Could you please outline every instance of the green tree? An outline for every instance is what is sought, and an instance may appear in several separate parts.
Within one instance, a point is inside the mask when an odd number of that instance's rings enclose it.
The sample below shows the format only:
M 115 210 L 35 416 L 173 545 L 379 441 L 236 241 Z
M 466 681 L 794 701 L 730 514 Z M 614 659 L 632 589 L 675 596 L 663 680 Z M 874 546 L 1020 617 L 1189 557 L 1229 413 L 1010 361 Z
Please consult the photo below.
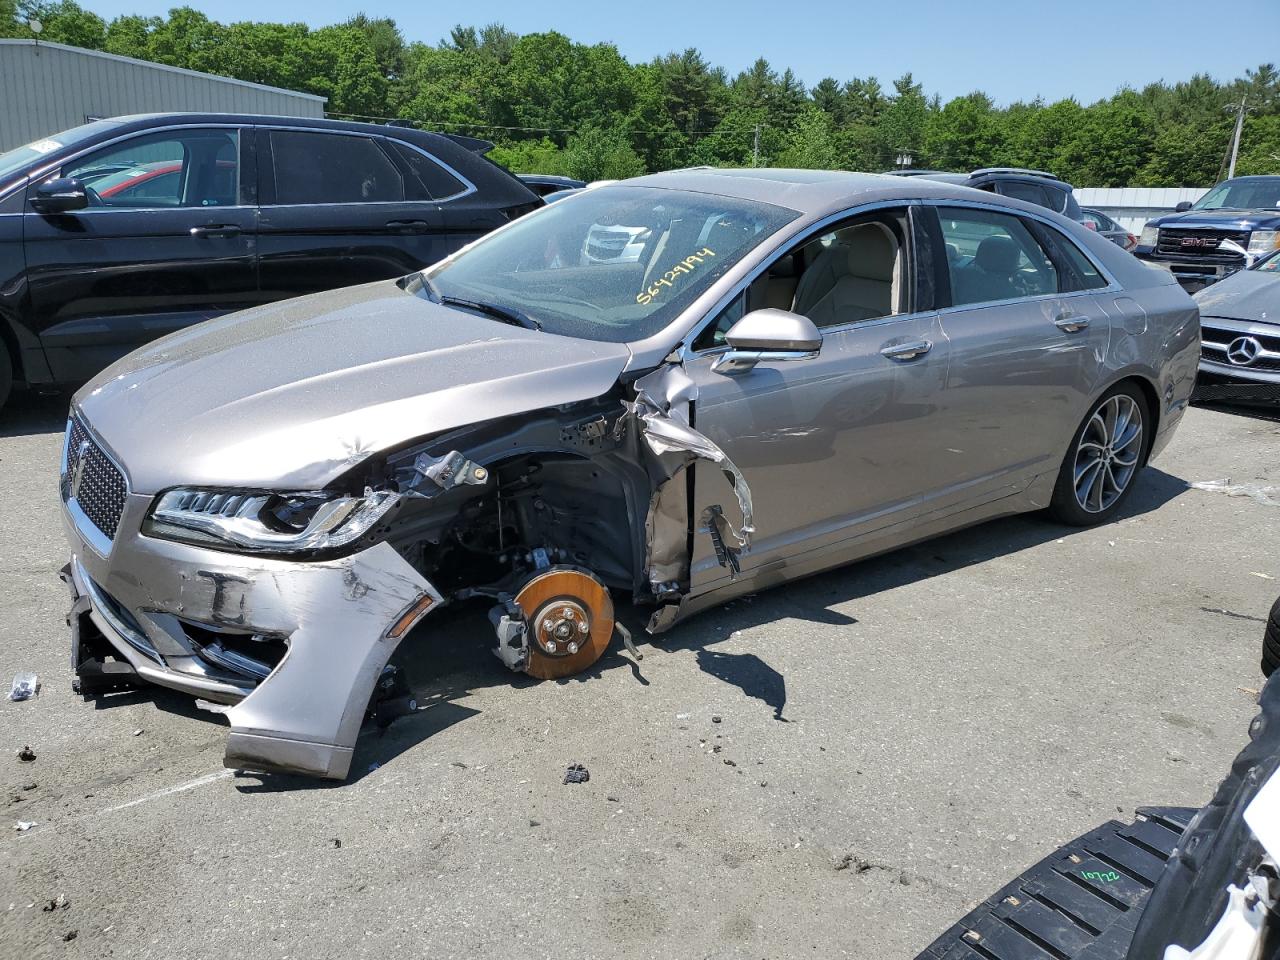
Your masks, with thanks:
M 588 182 L 603 179 L 622 179 L 642 175 L 645 171 L 643 162 L 624 135 L 618 132 L 593 127 L 584 130 L 571 139 L 564 154 L 564 168 L 569 175 Z
M 1000 133 L 991 102 L 984 93 L 972 93 L 952 100 L 939 111 L 930 115 L 927 122 L 924 150 L 930 162 L 944 169 L 969 170 L 992 165 L 1001 143 Z
M 830 114 L 813 105 L 797 119 L 789 133 L 786 146 L 776 158 L 777 164 L 782 167 L 816 169 L 833 169 L 839 165 L 839 153 L 837 147 L 833 120 Z
M 916 166 L 922 165 L 929 110 L 922 86 L 914 81 L 912 74 L 908 72 L 894 82 L 894 94 L 889 100 L 877 124 L 886 155 L 881 160 L 887 166 L 895 165 L 899 155 L 912 157 L 908 164 Z
M 490 159 L 511 171 L 521 173 L 534 173 L 568 175 L 569 168 L 566 162 L 565 152 L 548 139 L 543 138 L 536 140 L 515 141 L 498 145 L 488 155 Z
M 16 9 L 19 21 L 39 20 L 44 28 L 38 39 L 96 50 L 103 49 L 106 39 L 106 23 L 100 16 L 84 9 L 72 0 L 59 0 L 55 3 L 43 2 L 26 2 L 18 4 Z

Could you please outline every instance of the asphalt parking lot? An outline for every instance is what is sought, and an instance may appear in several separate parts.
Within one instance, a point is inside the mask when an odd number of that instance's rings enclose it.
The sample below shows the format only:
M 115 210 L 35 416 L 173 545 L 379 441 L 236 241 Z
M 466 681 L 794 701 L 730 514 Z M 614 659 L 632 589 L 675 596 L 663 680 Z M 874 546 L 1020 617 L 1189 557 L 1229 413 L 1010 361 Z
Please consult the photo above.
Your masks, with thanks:
M 55 474 L 66 398 L 20 398 L 0 415 L 0 677 L 35 669 L 44 684 L 35 701 L 0 704 L 0 801 L 9 816 L 0 833 L 0 956 L 257 957 L 911 957 L 973 905 L 1061 843 L 1140 804 L 1202 804 L 1244 741 L 1258 686 L 1261 622 L 1280 589 L 1280 508 L 1186 487 L 1193 480 L 1280 483 L 1280 421 L 1218 410 L 1192 409 L 1172 445 L 1145 475 L 1119 523 L 1079 532 L 1032 517 L 1002 520 L 708 612 L 642 649 L 639 665 L 612 650 L 592 674 L 561 683 L 523 682 L 490 656 L 488 623 L 467 610 L 429 618 L 402 649 L 421 712 L 360 741 L 350 783 L 233 774 L 220 766 L 226 726 L 182 697 L 155 690 L 87 703 L 71 693 Z M 589 783 L 563 785 L 567 764 L 587 766 Z M 34 763 L 16 759 L 23 744 L 37 752 Z M 66 908 L 42 909 L 62 894 Z

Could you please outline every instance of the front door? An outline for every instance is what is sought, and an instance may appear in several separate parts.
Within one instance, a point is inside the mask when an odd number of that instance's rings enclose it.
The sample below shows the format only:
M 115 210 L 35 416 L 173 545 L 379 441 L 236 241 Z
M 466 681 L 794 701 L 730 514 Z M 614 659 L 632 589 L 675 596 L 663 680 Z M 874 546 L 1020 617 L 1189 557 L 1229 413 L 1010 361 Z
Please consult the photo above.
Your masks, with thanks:
M 804 555 L 852 548 L 860 538 L 908 530 L 932 478 L 932 466 L 920 453 L 918 442 L 946 376 L 947 352 L 935 315 L 914 292 L 914 245 L 906 210 L 890 209 L 852 217 L 784 252 L 694 342 L 695 352 L 684 365 L 699 390 L 693 408 L 694 426 L 721 447 L 743 472 L 752 494 L 756 533 L 740 559 L 744 575 L 803 561 Z M 720 374 L 710 368 L 723 350 L 723 333 L 744 311 L 766 306 L 788 309 L 811 318 L 824 335 L 819 356 L 808 360 L 762 362 L 747 371 Z M 728 482 L 716 468 L 700 462 L 694 468 L 694 525 L 697 532 L 705 508 L 718 503 L 735 526 L 740 519 Z M 696 532 L 690 580 L 696 591 L 730 575 L 718 562 L 710 536 Z
M 259 224 L 260 274 L 264 299 L 274 300 L 413 273 L 448 254 L 437 203 L 422 196 L 419 173 L 408 167 L 388 139 L 356 133 L 258 127 L 261 210 Z
M 29 203 L 36 184 L 29 185 L 23 220 L 32 318 L 56 381 L 81 381 L 145 342 L 192 323 L 253 304 L 257 298 L 254 209 L 244 172 L 247 168 L 243 129 L 212 126 L 175 129 L 136 136 L 68 162 L 56 175 L 77 178 L 85 184 L 90 206 L 62 214 L 38 214 Z

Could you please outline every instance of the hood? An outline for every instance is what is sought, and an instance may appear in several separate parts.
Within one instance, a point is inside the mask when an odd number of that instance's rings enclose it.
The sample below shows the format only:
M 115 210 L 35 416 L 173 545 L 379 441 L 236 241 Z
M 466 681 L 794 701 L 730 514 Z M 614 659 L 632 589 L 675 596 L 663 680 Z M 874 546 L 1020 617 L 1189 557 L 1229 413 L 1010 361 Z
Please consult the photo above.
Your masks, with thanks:
M 364 458 L 424 436 L 504 416 L 595 397 L 612 388 L 631 355 L 626 345 L 580 340 L 527 330 L 430 302 L 400 289 L 393 280 L 285 301 L 202 323 L 154 342 L 111 366 L 77 393 L 74 403 L 126 470 L 132 491 L 149 494 L 176 485 L 311 489 L 327 484 Z
M 1280 213 L 1274 210 L 1262 209 L 1256 211 L 1232 209 L 1230 210 L 1191 210 L 1159 217 L 1149 221 L 1147 226 L 1164 227 L 1203 227 L 1215 229 L 1230 230 L 1272 229 L 1280 225 Z
M 1217 317 L 1280 325 L 1280 272 L 1252 270 L 1241 270 L 1216 283 L 1204 288 L 1193 295 L 1203 317 Z

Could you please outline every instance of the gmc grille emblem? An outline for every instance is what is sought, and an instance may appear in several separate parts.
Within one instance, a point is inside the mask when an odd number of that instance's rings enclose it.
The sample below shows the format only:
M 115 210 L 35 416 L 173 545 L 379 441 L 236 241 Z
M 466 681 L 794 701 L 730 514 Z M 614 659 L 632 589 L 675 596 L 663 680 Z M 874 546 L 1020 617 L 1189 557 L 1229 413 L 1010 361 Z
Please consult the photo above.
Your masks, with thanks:
M 78 498 L 78 494 L 81 484 L 90 444 L 88 440 L 82 440 L 77 449 L 77 460 L 70 486 L 70 497 L 74 499 Z
M 1180 242 L 1180 246 L 1189 248 L 1198 247 L 1217 247 L 1217 240 L 1205 237 L 1183 237 Z

